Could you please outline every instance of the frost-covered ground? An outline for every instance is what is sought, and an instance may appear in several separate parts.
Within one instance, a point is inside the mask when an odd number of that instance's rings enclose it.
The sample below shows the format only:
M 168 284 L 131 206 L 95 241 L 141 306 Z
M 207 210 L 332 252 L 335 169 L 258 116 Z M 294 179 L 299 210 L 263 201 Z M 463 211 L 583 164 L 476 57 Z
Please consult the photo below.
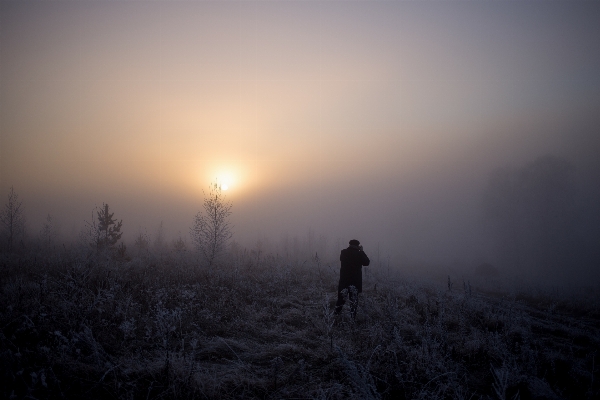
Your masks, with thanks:
M 471 290 L 456 277 L 452 291 L 444 280 L 408 278 L 375 270 L 367 276 L 356 322 L 346 313 L 337 319 L 332 315 L 339 266 L 314 259 L 295 264 L 269 256 L 260 260 L 241 254 L 224 267 L 210 271 L 196 267 L 188 255 L 173 253 L 157 256 L 148 254 L 125 261 L 79 256 L 74 251 L 46 255 L 2 256 L 0 282 L 0 363 L 3 398 L 168 398 L 229 399 L 233 398 L 340 399 L 344 398 L 443 399 L 600 399 L 599 361 L 600 335 L 600 307 L 595 292 L 568 294 L 562 291 L 512 287 L 498 282 L 471 282 Z

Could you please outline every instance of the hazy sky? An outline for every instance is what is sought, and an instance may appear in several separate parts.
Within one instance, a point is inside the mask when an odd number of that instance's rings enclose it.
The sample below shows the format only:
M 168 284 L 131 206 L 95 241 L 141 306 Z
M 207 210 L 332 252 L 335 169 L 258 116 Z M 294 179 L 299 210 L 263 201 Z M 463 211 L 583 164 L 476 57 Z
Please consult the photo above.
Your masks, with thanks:
M 600 1 L 153 1 L 0 1 L 0 193 L 4 199 L 12 184 L 25 204 L 31 234 L 38 232 L 47 213 L 59 220 L 63 234 L 77 233 L 96 205 L 108 202 L 130 237 L 145 229 L 153 233 L 162 219 L 170 232 L 187 234 L 210 180 L 219 179 L 230 186 L 227 195 L 234 205 L 232 218 L 238 240 L 250 245 L 265 234 L 275 240 L 285 233 L 303 235 L 311 228 L 331 240 L 357 238 L 368 248 L 378 243 L 390 254 L 446 258 L 485 254 L 478 223 L 481 193 L 491 169 L 506 165 L 520 166 L 547 152 L 565 157 L 591 172 L 600 152 Z

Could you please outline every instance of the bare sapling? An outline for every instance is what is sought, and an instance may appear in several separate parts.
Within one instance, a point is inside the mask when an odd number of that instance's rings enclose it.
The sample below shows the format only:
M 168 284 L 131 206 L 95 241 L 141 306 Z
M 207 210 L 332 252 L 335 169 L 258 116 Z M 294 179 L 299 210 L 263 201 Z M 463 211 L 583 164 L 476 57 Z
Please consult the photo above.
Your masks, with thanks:
M 223 255 L 227 247 L 229 241 L 233 235 L 232 228 L 229 222 L 229 218 L 232 206 L 231 202 L 227 201 L 219 184 L 215 182 L 209 185 L 209 191 L 205 196 L 203 203 L 203 211 L 198 212 L 195 217 L 190 233 L 193 244 L 199 253 L 203 263 L 210 268 L 214 265 L 218 258 Z
M 2 229 L 2 234 L 6 241 L 6 249 L 9 253 L 12 251 L 16 242 L 23 237 L 25 230 L 25 219 L 23 211 L 23 205 L 13 187 L 11 187 L 5 207 L 0 212 L 0 226 Z

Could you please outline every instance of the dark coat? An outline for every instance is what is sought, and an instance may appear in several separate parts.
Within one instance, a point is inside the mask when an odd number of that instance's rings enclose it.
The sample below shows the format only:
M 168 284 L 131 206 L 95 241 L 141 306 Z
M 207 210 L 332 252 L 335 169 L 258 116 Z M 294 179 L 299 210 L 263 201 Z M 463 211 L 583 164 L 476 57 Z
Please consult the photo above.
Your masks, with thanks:
M 341 265 L 340 272 L 340 277 L 338 291 L 340 291 L 352 285 L 356 287 L 359 294 L 362 290 L 362 266 L 369 266 L 370 261 L 365 252 L 353 246 L 349 246 L 348 248 L 342 250 L 340 256 Z

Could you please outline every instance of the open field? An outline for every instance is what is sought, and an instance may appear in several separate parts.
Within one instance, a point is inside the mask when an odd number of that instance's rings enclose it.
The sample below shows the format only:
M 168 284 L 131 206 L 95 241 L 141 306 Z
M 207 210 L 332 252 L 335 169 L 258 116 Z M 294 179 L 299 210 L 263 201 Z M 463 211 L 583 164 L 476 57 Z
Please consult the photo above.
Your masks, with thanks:
M 273 257 L 261 258 L 245 252 L 231 259 L 228 267 L 209 271 L 198 268 L 186 253 L 148 254 L 122 262 L 100 256 L 86 257 L 66 251 L 44 255 L 3 256 L 0 262 L 0 338 L 2 398 L 19 398 L 230 399 L 235 398 L 340 399 L 344 398 L 451 399 L 599 399 L 600 308 L 597 294 L 521 287 L 473 280 L 467 285 L 457 276 L 451 291 L 443 279 L 408 278 L 369 269 L 355 322 L 349 316 L 347 306 L 342 317 L 333 317 L 339 263 L 311 259 L 295 264 Z

